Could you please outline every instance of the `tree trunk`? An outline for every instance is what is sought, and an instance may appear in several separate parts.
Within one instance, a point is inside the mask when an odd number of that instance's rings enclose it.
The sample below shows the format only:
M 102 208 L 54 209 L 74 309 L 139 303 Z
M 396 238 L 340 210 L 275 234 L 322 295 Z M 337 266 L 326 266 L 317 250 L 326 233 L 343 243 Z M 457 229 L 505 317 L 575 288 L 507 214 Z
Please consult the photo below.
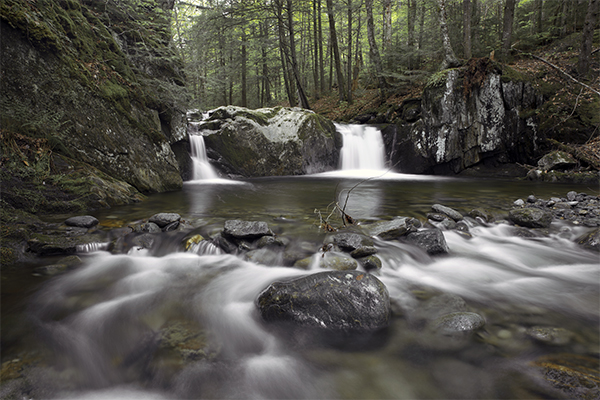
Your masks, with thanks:
M 324 63 L 323 40 L 322 28 L 321 5 L 321 0 L 317 0 L 318 32 L 318 41 L 319 65 L 319 72 L 320 76 L 321 92 L 325 92 L 325 70 Z
M 392 42 L 392 0 L 383 0 L 383 51 L 385 52 L 390 50 Z
M 347 28 L 348 42 L 348 51 L 347 60 L 348 58 L 347 67 L 347 100 L 350 104 L 352 101 L 352 50 L 352 17 L 353 19 L 352 10 L 352 0 L 348 0 L 347 8 L 348 22 Z
M 464 51 L 464 58 L 468 61 L 472 56 L 471 31 L 471 19 L 472 15 L 471 2 L 470 0 L 463 0 L 463 29 Z
M 540 36 L 543 31 L 543 0 L 535 0 L 535 33 Z
M 241 47 L 241 107 L 248 107 L 247 98 L 247 46 L 245 29 L 242 27 L 242 33 L 241 38 L 242 42 Z
M 511 46 L 512 34 L 514 20 L 515 0 L 506 0 L 504 11 L 503 23 L 502 38 L 502 62 L 509 62 L 509 55 Z
M 579 75 L 584 76 L 588 74 L 590 66 L 590 61 L 592 50 L 592 44 L 594 29 L 597 23 L 598 19 L 599 6 L 600 0 L 589 0 L 584 25 L 578 63 L 578 71 Z
M 445 69 L 459 66 L 461 64 L 457 58 L 451 45 L 448 29 L 447 22 L 446 4 L 446 0 L 438 0 L 439 10 L 440 8 L 440 14 L 439 18 L 440 22 L 440 29 L 441 33 L 444 52 L 444 59 L 441 66 L 441 70 Z
M 370 59 L 374 66 L 380 92 L 380 97 L 382 101 L 385 96 L 384 92 L 387 87 L 387 83 L 383 75 L 383 69 L 381 59 L 376 41 L 375 40 L 373 17 L 373 0 L 365 0 L 365 5 L 367 16 L 367 31 L 370 50 Z
M 335 20 L 334 16 L 332 0 L 327 0 L 327 6 L 329 22 L 331 42 L 337 77 L 338 88 L 340 96 L 340 101 L 345 101 L 346 97 L 345 82 L 342 69 L 339 50 L 336 30 L 335 27 Z
M 287 43 L 285 37 L 285 30 L 283 18 L 283 11 L 282 0 L 275 0 L 278 28 L 279 44 L 282 72 L 284 79 L 284 84 L 289 104 L 292 107 L 296 105 L 295 96 L 295 89 L 293 86 L 293 81 L 289 75 L 289 67 L 286 54 L 287 50 Z
M 417 58 L 415 64 L 415 69 L 419 69 L 421 65 L 421 51 L 423 47 L 424 31 L 424 23 L 426 11 L 425 4 L 421 3 L 420 13 L 419 18 L 419 34 L 417 44 Z
M 415 37 L 414 33 L 415 31 L 417 0 L 410 0 L 408 4 L 408 12 L 407 31 L 408 63 L 408 68 L 409 70 L 414 68 L 414 63 L 415 41 Z
M 319 81 L 320 74 L 319 63 L 319 54 L 318 47 L 319 49 L 318 26 L 318 14 L 319 10 L 318 8 L 317 1 L 313 0 L 313 12 L 312 16 L 313 38 L 314 49 L 313 54 L 313 69 L 314 91 L 314 96 L 317 100 L 320 96 L 321 85 Z
M 296 83 L 300 107 L 306 109 L 311 109 L 304 89 L 301 80 L 298 67 L 296 52 L 295 40 L 295 36 L 293 26 L 293 17 L 292 0 L 287 0 L 288 12 L 289 45 L 290 51 L 292 71 L 293 72 Z

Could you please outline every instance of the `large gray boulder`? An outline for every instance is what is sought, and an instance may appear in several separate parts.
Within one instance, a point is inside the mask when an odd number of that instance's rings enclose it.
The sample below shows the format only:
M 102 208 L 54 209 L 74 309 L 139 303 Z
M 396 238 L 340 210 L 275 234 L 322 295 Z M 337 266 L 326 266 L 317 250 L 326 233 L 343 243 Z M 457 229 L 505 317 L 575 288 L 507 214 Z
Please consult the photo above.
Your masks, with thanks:
M 416 120 L 404 120 L 384 131 L 384 142 L 392 164 L 404 173 L 457 173 L 488 159 L 498 162 L 515 162 L 532 163 L 542 138 L 537 129 L 537 122 L 530 112 L 542 103 L 541 97 L 536 94 L 531 84 L 509 78 L 489 60 L 481 59 L 478 65 L 470 65 L 464 68 L 441 71 L 431 77 L 420 100 L 420 117 Z M 470 79 L 467 75 L 477 70 L 482 77 L 478 80 Z
M 296 326 L 346 332 L 367 331 L 374 331 L 388 326 L 391 311 L 388 291 L 383 283 L 372 275 L 357 271 L 329 271 L 310 275 L 284 282 L 274 282 L 260 294 L 257 300 L 257 306 L 264 321 L 286 323 Z
M 513 209 L 509 212 L 508 219 L 515 224 L 525 227 L 532 228 L 544 228 L 550 226 L 553 219 L 552 213 L 548 211 L 532 207 L 528 208 Z
M 331 121 L 310 111 L 297 108 L 268 108 L 253 110 L 240 107 L 228 106 L 210 111 L 208 119 L 197 126 L 198 132 L 204 136 L 208 155 L 216 166 L 226 172 L 246 176 L 276 176 L 309 174 L 333 170 L 337 168 L 342 139 Z

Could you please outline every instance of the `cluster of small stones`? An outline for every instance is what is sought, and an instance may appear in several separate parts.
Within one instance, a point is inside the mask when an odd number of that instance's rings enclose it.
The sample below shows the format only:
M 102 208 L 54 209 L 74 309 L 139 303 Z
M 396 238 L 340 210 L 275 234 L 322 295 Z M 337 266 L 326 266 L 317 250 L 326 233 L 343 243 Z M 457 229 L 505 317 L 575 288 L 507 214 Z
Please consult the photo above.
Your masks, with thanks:
M 584 193 L 578 193 L 574 191 L 569 191 L 564 198 L 553 197 L 547 200 L 537 198 L 532 194 L 525 200 L 519 199 L 514 202 L 514 206 L 518 208 L 536 208 L 551 213 L 554 219 L 565 220 L 570 221 L 574 224 L 579 224 L 590 227 L 596 227 L 600 226 L 600 196 L 595 196 Z

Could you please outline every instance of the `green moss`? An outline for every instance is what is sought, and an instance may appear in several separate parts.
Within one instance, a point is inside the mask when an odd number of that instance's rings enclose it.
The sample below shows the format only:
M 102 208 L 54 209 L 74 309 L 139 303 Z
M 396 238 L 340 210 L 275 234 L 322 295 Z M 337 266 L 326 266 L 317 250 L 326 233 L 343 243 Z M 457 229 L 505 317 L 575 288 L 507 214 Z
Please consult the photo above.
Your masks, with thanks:
M 501 72 L 502 70 L 501 80 L 504 82 L 530 82 L 533 80 L 533 76 L 518 71 L 514 69 L 507 65 L 502 65 Z

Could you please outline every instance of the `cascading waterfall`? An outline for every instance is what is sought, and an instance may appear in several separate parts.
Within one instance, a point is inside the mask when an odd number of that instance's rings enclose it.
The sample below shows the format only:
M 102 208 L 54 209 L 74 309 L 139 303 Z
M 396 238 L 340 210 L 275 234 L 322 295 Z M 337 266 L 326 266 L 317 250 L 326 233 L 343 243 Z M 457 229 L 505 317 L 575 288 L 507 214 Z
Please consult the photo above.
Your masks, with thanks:
M 341 150 L 340 161 L 340 166 L 341 170 L 383 170 L 385 167 L 385 150 L 382 137 L 380 130 L 375 127 L 363 125 L 348 125 L 336 124 L 336 129 L 343 135 L 344 143 Z
M 190 140 L 191 156 L 193 164 L 193 180 L 199 180 L 218 179 L 218 176 L 214 169 L 210 164 L 207 157 L 204 137 L 200 135 L 192 135 L 188 136 Z

